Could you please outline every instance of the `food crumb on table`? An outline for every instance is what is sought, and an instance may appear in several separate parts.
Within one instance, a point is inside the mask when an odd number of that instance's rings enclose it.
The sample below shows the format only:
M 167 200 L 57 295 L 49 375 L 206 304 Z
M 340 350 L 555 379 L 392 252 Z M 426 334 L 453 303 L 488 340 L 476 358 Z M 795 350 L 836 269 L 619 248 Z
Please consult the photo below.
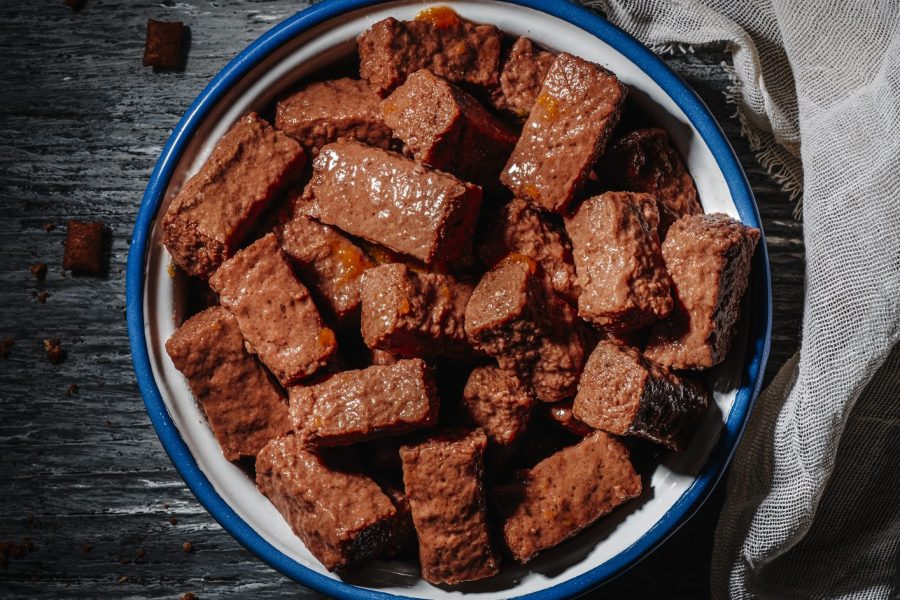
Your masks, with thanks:
M 182 545 L 182 549 L 185 553 L 189 553 L 193 552 L 193 547 L 192 543 L 188 541 L 189 542 L 184 542 Z
M 74 383 L 70 383 L 66 390 L 65 394 L 68 398 L 74 395 L 78 395 L 79 389 L 78 385 Z
M 37 280 L 42 281 L 45 279 L 47 272 L 47 266 L 44 262 L 39 262 L 31 265 L 29 269 L 31 273 Z
M 50 293 L 46 291 L 42 291 L 36 294 L 36 298 L 39 303 L 44 304 L 49 296 L 50 298 Z
M 43 340 L 43 345 L 49 361 L 54 364 L 58 364 L 64 360 L 66 355 L 65 351 L 62 347 L 60 338 L 57 336 Z
M 14 340 L 9 337 L 4 337 L 0 342 L 0 358 L 4 359 L 8 357 L 9 353 L 9 349 L 14 345 Z
M 168 22 L 148 19 L 147 25 L 145 46 L 142 65 L 152 67 L 156 70 L 180 70 L 184 68 L 185 58 L 185 28 L 183 23 L 179 21 Z

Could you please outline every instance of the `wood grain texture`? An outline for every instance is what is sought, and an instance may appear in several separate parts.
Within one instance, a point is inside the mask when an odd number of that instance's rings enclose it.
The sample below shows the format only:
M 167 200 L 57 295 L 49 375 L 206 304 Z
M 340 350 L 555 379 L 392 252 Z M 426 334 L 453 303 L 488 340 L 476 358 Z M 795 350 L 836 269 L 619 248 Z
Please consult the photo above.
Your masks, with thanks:
M 130 234 L 146 181 L 170 131 L 192 99 L 224 64 L 255 37 L 305 4 L 296 0 L 253 1 L 211 0 L 102 2 L 93 0 L 75 15 L 59 0 L 40 2 L 0 2 L 0 245 L 0 336 L 15 340 L 6 359 L 0 359 L 0 541 L 32 540 L 33 549 L 0 569 L 0 596 L 7 599 L 54 598 L 176 598 L 190 590 L 200 598 L 312 598 L 317 596 L 267 567 L 224 532 L 197 502 L 176 473 L 149 423 L 131 368 L 124 311 L 124 272 Z M 752 156 L 721 93 L 729 82 L 722 64 L 729 56 L 716 49 L 665 58 L 709 104 L 742 160 L 762 212 L 771 257 L 775 303 L 773 348 L 767 380 L 798 346 L 803 291 L 804 259 L 801 224 L 791 218 L 791 204 Z M 723 500 L 723 485 L 696 516 L 648 559 L 601 590 L 604 598 L 696 598 L 708 595 L 708 574 L 714 526 Z M 102 219 L 112 231 L 108 273 L 101 277 L 81 277 L 61 272 L 66 219 Z M 192 46 L 184 73 L 156 73 L 140 65 L 147 17 L 184 21 L 192 28 Z M 46 360 L 41 340 L 59 335 L 68 357 L 57 366 Z M 50 267 L 45 281 L 39 282 L 28 271 L 39 260 Z M 80 386 L 77 395 L 65 395 L 72 382 Z M 43 305 L 36 298 L 41 290 L 51 294 Z M 185 540 L 194 544 L 191 554 L 181 550 Z M 43 224 L 54 223 L 56 229 L 45 233 Z

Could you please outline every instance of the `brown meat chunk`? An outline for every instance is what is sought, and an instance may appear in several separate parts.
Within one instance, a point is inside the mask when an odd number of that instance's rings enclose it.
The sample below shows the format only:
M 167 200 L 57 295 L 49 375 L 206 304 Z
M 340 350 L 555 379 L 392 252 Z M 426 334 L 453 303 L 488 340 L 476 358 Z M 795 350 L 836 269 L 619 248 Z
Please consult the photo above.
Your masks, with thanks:
M 331 446 L 352 444 L 379 437 L 397 435 L 432 425 L 437 421 L 439 403 L 436 387 L 429 367 L 420 359 L 400 360 L 393 365 L 371 367 L 338 373 L 321 383 L 309 386 L 295 386 L 290 389 L 290 415 L 294 427 L 305 443 L 312 446 Z
M 669 370 L 646 359 L 636 350 L 607 341 L 601 341 L 588 359 L 573 406 L 574 415 L 592 427 L 621 436 L 629 435 L 651 440 L 677 451 L 683 450 L 689 442 L 695 426 L 709 407 L 709 394 L 702 386 L 676 375 Z
M 558 403 L 548 404 L 546 403 L 541 405 L 541 412 L 544 417 L 554 422 L 567 431 L 580 437 L 584 437 L 592 433 L 594 429 L 576 417 L 573 411 L 573 400 L 567 400 Z M 586 376 L 582 374 L 582 381 Z M 588 368 L 586 364 L 585 371 Z
M 752 258 L 761 233 L 758 229 L 744 225 L 724 214 L 684 216 L 672 225 L 662 247 L 662 253 L 673 284 L 675 307 L 670 317 L 653 328 L 645 353 L 652 361 L 677 369 L 699 369 L 711 367 L 723 361 L 731 346 L 740 314 L 740 303 L 749 283 Z
M 419 70 L 414 73 L 381 104 L 385 122 L 392 128 L 395 136 L 404 142 L 406 151 L 419 161 L 433 168 L 452 173 L 465 181 L 470 181 L 488 189 L 500 189 L 499 176 L 516 142 L 516 134 L 479 104 L 477 100 L 458 87 L 426 70 Z
M 375 91 L 383 97 L 405 81 L 408 75 L 421 69 L 427 69 L 437 75 L 457 84 L 464 83 L 487 89 L 495 87 L 499 81 L 499 66 L 502 35 L 495 26 L 478 24 L 460 18 L 454 13 L 437 14 L 435 10 L 453 11 L 444 7 L 436 7 L 412 21 L 399 21 L 390 17 L 376 23 L 357 38 L 360 61 L 360 75 L 369 81 Z
M 528 426 L 536 403 L 534 395 L 511 373 L 494 366 L 483 366 L 473 370 L 468 379 L 463 394 L 462 407 L 472 422 L 483 429 L 491 443 L 504 448 L 512 447 Z
M 624 192 L 607 192 L 584 201 L 573 216 L 566 219 L 566 229 L 572 241 L 573 253 L 580 291 L 578 299 L 578 315 L 602 327 L 616 330 L 631 331 L 665 317 L 672 309 L 671 283 L 664 263 L 656 230 L 645 219 L 646 201 L 652 202 L 652 197 Z
M 658 201 L 660 216 L 659 238 L 664 239 L 671 224 L 681 216 L 703 213 L 694 183 L 681 158 L 670 143 L 666 131 L 660 128 L 644 128 L 632 132 L 611 143 L 597 167 L 598 171 L 620 189 L 653 194 Z
M 365 146 L 355 141 L 341 140 L 323 147 L 313 164 L 313 176 L 303 195 L 315 201 L 318 219 L 352 234 L 377 243 L 430 264 L 436 261 L 453 262 L 470 253 L 471 241 L 481 204 L 481 190 L 477 186 L 463 182 L 451 175 L 429 169 L 396 153 Z
M 544 79 L 556 57 L 553 53 L 539 49 L 528 37 L 519 37 L 512 47 L 503 64 L 500 75 L 500 87 L 495 90 L 492 97 L 495 108 L 511 112 L 522 119 L 527 118 L 531 111 L 533 105 L 541 90 Z
M 356 139 L 370 146 L 388 148 L 391 141 L 391 129 L 386 125 L 381 113 L 380 100 L 366 81 L 342 78 L 338 79 L 312 83 L 277 104 L 275 126 L 299 142 L 311 156 L 315 156 L 321 147 L 340 138 Z
M 216 306 L 193 316 L 180 326 L 166 343 L 166 349 L 175 366 L 187 379 L 194 396 L 203 409 L 212 430 L 221 447 L 226 459 L 232 461 L 247 456 L 255 456 L 268 441 L 291 431 L 287 403 L 260 363 L 246 351 L 237 320 L 223 308 Z
M 483 459 L 487 438 L 481 430 L 468 433 L 451 434 L 434 437 L 420 444 L 401 448 L 405 488 L 410 501 L 414 523 L 419 541 L 419 553 L 423 579 L 434 584 L 451 584 L 490 577 L 498 572 L 499 560 L 491 543 L 487 525 L 483 479 Z
M 320 223 L 298 212 L 280 230 L 281 248 L 294 262 L 301 278 L 311 287 L 314 293 L 340 322 L 360 313 L 360 280 L 365 270 L 374 264 L 360 248 L 335 228 Z
M 517 144 L 501 176 L 501 181 L 518 197 L 528 200 L 544 210 L 565 213 L 575 195 L 583 186 L 618 120 L 627 89 L 612 73 L 597 65 L 562 52 L 550 68 Z
M 602 431 L 596 431 L 575 445 L 561 450 L 520 475 L 518 482 L 495 488 L 494 497 L 504 514 L 503 535 L 507 546 L 518 562 L 527 563 L 539 552 L 555 546 L 578 533 L 617 507 L 641 493 L 641 480 L 630 463 L 628 450 L 619 442 Z
M 210 287 L 219 294 L 221 304 L 236 317 L 242 333 L 250 348 L 275 375 L 282 384 L 288 386 L 314 373 L 327 364 L 336 351 L 337 346 L 334 332 L 325 326 L 306 287 L 296 278 L 286 257 L 281 251 L 276 234 L 268 234 L 224 263 L 210 279 Z
M 153 19 L 148 19 L 146 31 L 146 39 L 142 62 L 143 66 L 150 66 L 157 70 L 179 70 L 184 68 L 185 58 L 185 28 L 182 22 L 178 21 L 172 22 L 157 21 Z
M 398 486 L 376 477 L 377 482 L 385 493 L 391 500 L 397 511 L 383 554 L 384 558 L 407 557 L 413 558 L 417 544 L 417 539 L 409 499 L 402 487 Z
M 513 254 L 496 266 L 482 278 L 472 295 L 465 314 L 465 327 L 471 341 L 488 354 L 496 358 L 501 368 L 514 372 L 520 380 L 533 388 L 538 399 L 547 402 L 562 400 L 573 395 L 583 366 L 585 350 L 584 341 L 573 309 L 547 288 L 534 260 L 524 256 Z
M 207 278 L 228 258 L 233 255 L 263 209 L 284 189 L 299 177 L 305 162 L 304 152 L 297 142 L 273 128 L 252 112 L 243 117 L 218 142 L 210 157 L 197 174 L 188 180 L 169 207 L 163 219 L 164 242 L 176 264 L 188 274 Z
M 269 441 L 256 457 L 256 482 L 259 489 L 275 506 L 312 554 L 330 571 L 361 563 L 380 554 L 389 547 L 398 514 L 395 505 L 373 480 L 358 472 L 354 466 L 337 459 L 307 452 L 294 434 Z
M 524 200 L 514 199 L 499 209 L 491 218 L 487 225 L 486 232 L 476 249 L 479 258 L 491 268 L 509 254 L 515 253 L 530 257 L 537 261 L 551 286 L 561 296 L 574 302 L 577 298 L 576 275 L 572 257 L 571 243 L 563 230 Z
M 89 274 L 100 274 L 103 270 L 104 225 L 100 222 L 85 222 L 72 220 L 68 222 L 66 242 L 63 261 L 63 268 L 75 272 Z
M 392 263 L 370 269 L 363 275 L 361 285 L 362 311 L 362 333 L 364 341 L 370 348 L 383 350 L 400 357 L 431 356 L 464 356 L 471 353 L 464 327 L 465 309 L 474 286 L 461 283 L 449 275 L 413 272 L 406 264 Z

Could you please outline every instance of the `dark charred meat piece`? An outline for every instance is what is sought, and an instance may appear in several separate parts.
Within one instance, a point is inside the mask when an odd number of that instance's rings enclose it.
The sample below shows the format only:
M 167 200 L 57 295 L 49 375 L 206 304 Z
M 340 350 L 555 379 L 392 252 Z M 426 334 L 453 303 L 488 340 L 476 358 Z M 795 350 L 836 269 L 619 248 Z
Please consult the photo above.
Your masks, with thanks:
M 684 216 L 673 224 L 662 246 L 662 253 L 673 284 L 675 307 L 670 317 L 653 328 L 645 352 L 646 356 L 657 363 L 677 369 L 699 369 L 711 367 L 723 361 L 731 346 L 740 314 L 740 303 L 749 283 L 752 258 L 761 233 L 758 229 L 746 226 L 724 214 Z
M 645 438 L 677 451 L 683 450 L 689 442 L 695 426 L 706 412 L 710 401 L 708 392 L 700 385 L 673 373 L 668 369 L 646 359 L 636 350 L 607 341 L 601 341 L 588 359 L 573 406 L 574 415 L 588 425 L 612 434 Z

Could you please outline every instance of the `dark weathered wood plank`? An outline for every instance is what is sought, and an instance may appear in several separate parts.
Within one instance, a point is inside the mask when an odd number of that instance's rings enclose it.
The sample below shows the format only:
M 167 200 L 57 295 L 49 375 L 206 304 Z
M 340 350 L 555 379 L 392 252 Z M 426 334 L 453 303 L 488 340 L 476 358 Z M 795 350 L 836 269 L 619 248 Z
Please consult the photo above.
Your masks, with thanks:
M 7 359 L 0 361 L 0 540 L 32 539 L 34 550 L 0 570 L 0 596 L 7 598 L 176 598 L 188 590 L 205 599 L 225 597 L 317 597 L 265 566 L 233 540 L 206 513 L 183 484 L 155 436 L 133 378 L 124 317 L 124 269 L 132 225 L 145 184 L 164 141 L 191 100 L 229 59 L 266 29 L 306 4 L 295 0 L 256 2 L 213 0 L 104 2 L 91 0 L 83 12 L 74 15 L 60 2 L 0 4 L 0 177 L 0 336 L 16 340 Z M 797 348 L 801 315 L 804 265 L 801 224 L 791 218 L 792 205 L 753 158 L 721 93 L 729 82 L 720 62 L 728 58 L 720 49 L 665 59 L 694 86 L 716 115 L 741 158 L 757 197 L 768 237 L 774 281 L 775 319 L 773 350 L 767 377 Z M 658 597 L 691 598 L 706 596 L 713 529 L 724 497 L 720 488 L 700 512 L 653 555 L 602 590 L 608 598 Z M 113 232 L 109 272 L 103 277 L 79 277 L 60 273 L 66 219 L 101 218 Z M 193 30 L 191 54 L 184 73 L 155 73 L 140 66 L 146 18 L 183 19 Z M 41 340 L 58 334 L 69 356 L 56 366 L 46 361 Z M 47 280 L 37 283 L 27 268 L 38 260 L 49 264 Z M 35 300 L 39 290 L 51 293 L 44 305 Z M 64 395 L 72 381 L 79 385 L 78 395 Z M 181 551 L 185 540 L 194 543 L 192 554 Z M 49 234 L 41 227 L 49 221 L 57 226 Z

